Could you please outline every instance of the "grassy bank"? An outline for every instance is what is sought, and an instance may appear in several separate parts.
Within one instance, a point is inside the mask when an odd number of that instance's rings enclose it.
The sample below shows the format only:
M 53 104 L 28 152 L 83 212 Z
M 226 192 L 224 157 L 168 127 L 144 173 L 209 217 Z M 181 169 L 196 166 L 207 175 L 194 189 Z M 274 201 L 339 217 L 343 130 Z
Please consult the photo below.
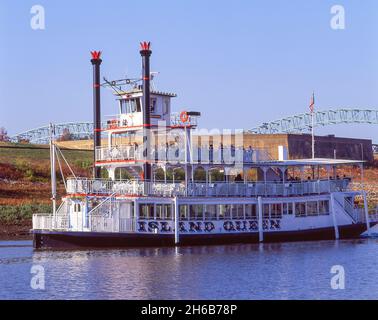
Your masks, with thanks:
M 49 147 L 44 145 L 0 143 L 0 238 L 3 239 L 29 237 L 29 231 L 31 227 L 31 218 L 33 213 L 42 213 L 51 212 L 51 203 L 50 168 Z M 93 152 L 89 151 L 73 150 L 62 150 L 65 157 L 76 174 L 80 176 L 89 176 L 91 171 Z M 64 195 L 64 186 L 57 164 L 58 190 L 58 195 Z M 69 170 L 67 166 L 62 163 L 65 175 L 69 176 Z
M 52 208 L 50 204 L 26 204 L 17 206 L 11 205 L 0 205 L 0 239 L 9 239 L 14 238 L 27 239 L 31 238 L 29 231 L 32 226 L 32 214 L 37 213 L 46 213 L 51 212 Z

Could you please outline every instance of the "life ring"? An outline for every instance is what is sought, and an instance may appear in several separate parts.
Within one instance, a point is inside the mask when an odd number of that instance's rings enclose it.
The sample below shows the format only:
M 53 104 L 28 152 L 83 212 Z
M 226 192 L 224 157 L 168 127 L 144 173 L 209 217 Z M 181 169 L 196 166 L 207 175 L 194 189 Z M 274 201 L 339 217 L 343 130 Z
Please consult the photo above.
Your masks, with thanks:
M 184 123 L 188 122 L 189 118 L 189 116 L 187 112 L 186 111 L 182 111 L 180 114 L 180 119 L 182 123 Z

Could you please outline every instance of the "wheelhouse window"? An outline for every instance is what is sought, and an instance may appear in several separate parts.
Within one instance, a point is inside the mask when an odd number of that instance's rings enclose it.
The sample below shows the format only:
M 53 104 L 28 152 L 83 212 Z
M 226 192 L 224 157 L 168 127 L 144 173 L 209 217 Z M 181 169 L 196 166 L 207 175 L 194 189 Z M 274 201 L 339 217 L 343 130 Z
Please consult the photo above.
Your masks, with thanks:
M 151 113 L 155 113 L 157 110 L 157 99 L 155 98 L 151 98 L 150 103 L 150 109 Z
M 217 218 L 217 205 L 206 205 L 205 214 L 205 219 L 208 220 L 216 220 Z
M 245 206 L 245 218 L 248 219 L 257 219 L 257 213 L 256 204 L 248 204 L 246 205 Z
M 134 98 L 132 99 L 127 99 L 121 100 L 121 104 L 120 105 L 122 114 L 127 114 L 137 112 L 141 112 L 141 107 L 140 98 Z

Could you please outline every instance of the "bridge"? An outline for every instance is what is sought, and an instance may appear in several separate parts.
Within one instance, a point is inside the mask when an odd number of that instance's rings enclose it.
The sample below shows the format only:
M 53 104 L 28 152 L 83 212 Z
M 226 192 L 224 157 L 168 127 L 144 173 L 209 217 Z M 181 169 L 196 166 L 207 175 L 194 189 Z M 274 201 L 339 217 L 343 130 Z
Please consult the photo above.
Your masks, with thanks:
M 378 124 L 378 110 L 370 109 L 333 109 L 335 110 L 317 111 L 314 114 L 314 127 L 325 126 L 329 125 L 357 123 L 362 124 Z M 297 133 L 309 131 L 311 128 L 311 113 L 303 113 L 263 124 L 254 128 L 246 130 L 246 132 L 258 134 L 291 133 Z M 71 122 L 67 123 L 55 124 L 56 136 L 60 137 L 65 134 L 69 134 L 71 139 L 76 140 L 91 139 L 93 135 L 93 122 Z M 11 137 L 11 141 L 15 142 L 26 141 L 33 143 L 48 143 L 50 134 L 49 125 L 26 131 L 18 134 Z M 103 128 L 107 127 L 105 122 L 101 124 Z
M 368 109 L 334 109 L 336 110 L 316 111 L 314 114 L 314 127 L 339 124 L 361 123 L 370 124 L 378 124 L 378 110 Z M 251 133 L 262 134 L 287 133 L 294 133 L 307 131 L 311 130 L 311 113 L 303 113 L 267 123 L 262 123 L 264 124 L 246 131 Z

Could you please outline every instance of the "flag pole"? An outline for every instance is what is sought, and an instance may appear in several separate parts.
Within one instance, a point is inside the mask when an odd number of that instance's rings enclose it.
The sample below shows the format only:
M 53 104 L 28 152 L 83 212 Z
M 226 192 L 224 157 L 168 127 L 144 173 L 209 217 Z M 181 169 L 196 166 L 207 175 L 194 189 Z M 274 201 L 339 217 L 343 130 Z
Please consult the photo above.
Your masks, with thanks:
M 315 146 L 314 131 L 314 112 L 311 113 L 312 127 L 312 157 L 314 160 L 315 156 Z
M 312 97 L 312 98 L 310 106 L 311 116 L 311 126 L 312 144 L 312 159 L 316 158 L 315 157 L 315 145 L 314 128 L 314 103 L 315 105 L 314 91 Z

